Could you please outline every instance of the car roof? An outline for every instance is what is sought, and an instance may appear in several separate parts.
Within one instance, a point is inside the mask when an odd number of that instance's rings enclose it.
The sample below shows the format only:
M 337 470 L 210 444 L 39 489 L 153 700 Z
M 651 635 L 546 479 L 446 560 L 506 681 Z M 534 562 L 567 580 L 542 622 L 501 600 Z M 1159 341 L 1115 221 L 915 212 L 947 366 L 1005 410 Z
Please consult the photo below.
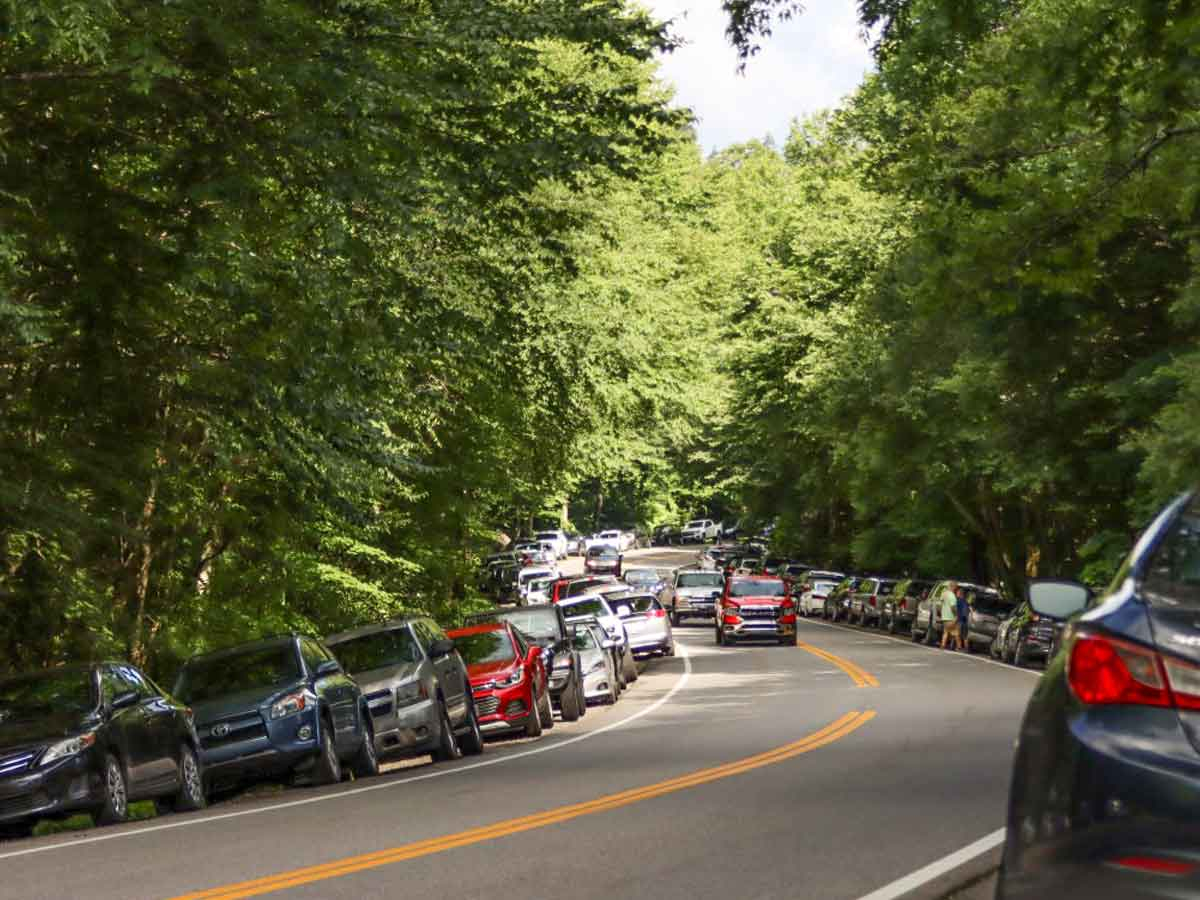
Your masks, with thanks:
M 446 633 L 449 638 L 463 637 L 486 633 L 509 631 L 512 627 L 510 623 L 501 621 L 503 622 L 491 622 L 468 626 L 456 629 L 448 630 Z
M 333 634 L 324 639 L 327 644 L 334 644 L 380 632 L 390 631 L 409 626 L 413 622 L 426 617 L 423 616 L 408 616 L 390 620 L 386 622 L 367 625 L 358 627 Z
M 764 581 L 782 581 L 783 579 L 776 575 L 754 574 L 734 574 L 730 579 L 734 581 L 744 582 L 751 581 L 755 582 Z
M 236 655 L 244 651 L 293 644 L 296 640 L 310 636 L 297 633 L 288 633 L 269 636 L 221 648 L 204 653 L 194 655 L 187 660 L 185 664 L 194 660 L 216 658 L 228 655 Z

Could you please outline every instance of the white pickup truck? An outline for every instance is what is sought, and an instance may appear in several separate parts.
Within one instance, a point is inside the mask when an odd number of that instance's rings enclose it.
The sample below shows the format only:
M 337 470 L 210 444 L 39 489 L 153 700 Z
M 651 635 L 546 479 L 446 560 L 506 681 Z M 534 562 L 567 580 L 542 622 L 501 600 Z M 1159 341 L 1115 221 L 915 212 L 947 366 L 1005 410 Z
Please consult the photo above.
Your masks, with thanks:
M 568 540 L 565 532 L 558 530 L 536 532 L 535 539 L 540 542 L 548 542 L 553 544 L 556 557 L 556 559 L 564 559 L 568 554 Z
M 681 530 L 681 540 L 685 543 L 701 543 L 716 540 L 721 533 L 721 524 L 709 519 L 690 520 Z
M 585 551 L 594 546 L 609 545 L 617 548 L 618 552 L 623 553 L 633 546 L 635 538 L 633 532 L 623 532 L 617 529 L 610 529 L 598 533 L 585 540 Z

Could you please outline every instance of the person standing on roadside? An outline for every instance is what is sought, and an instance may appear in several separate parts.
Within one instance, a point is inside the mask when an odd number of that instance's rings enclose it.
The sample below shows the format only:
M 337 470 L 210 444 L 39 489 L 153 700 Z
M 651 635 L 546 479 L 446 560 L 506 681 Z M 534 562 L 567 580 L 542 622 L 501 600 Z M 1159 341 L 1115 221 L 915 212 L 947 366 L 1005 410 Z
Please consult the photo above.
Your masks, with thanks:
M 957 641 L 958 649 L 965 652 L 969 649 L 967 641 L 969 621 L 970 607 L 963 587 L 959 586 L 955 588 L 957 620 Z
M 943 589 L 939 598 L 940 616 L 943 627 L 943 633 L 940 645 L 942 649 L 947 649 L 948 642 L 953 638 L 957 647 L 958 640 L 958 599 L 956 593 L 958 586 L 956 581 L 949 581 Z

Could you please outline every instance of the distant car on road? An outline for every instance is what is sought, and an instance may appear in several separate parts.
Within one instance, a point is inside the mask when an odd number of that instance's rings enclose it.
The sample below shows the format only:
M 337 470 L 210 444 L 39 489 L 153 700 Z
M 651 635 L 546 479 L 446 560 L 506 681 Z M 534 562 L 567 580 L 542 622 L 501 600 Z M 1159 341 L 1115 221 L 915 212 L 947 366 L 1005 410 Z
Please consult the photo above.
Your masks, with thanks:
M 620 579 L 632 588 L 643 591 L 647 591 L 659 598 L 668 585 L 668 578 L 658 569 L 645 567 L 625 568 Z
M 606 598 L 623 622 L 633 655 L 657 653 L 667 656 L 675 656 L 675 646 L 671 624 L 666 612 L 655 594 L 632 591 L 626 594 L 610 595 Z
M 825 619 L 836 622 L 848 619 L 849 611 L 850 597 L 862 579 L 860 576 L 847 576 L 830 591 L 824 601 L 822 614 Z
M 132 800 L 154 799 L 161 810 L 195 810 L 206 806 L 206 793 L 198 755 L 199 741 L 189 709 L 161 690 L 133 665 L 116 662 L 49 669 L 0 679 L 0 837 L 29 836 L 39 818 L 64 816 L 79 811 L 91 813 L 99 825 L 124 822 Z
M 998 638 L 1000 645 L 1000 657 L 1003 661 L 1022 667 L 1035 659 L 1041 661 L 1048 659 L 1059 642 L 1064 625 L 1062 621 L 1039 614 L 1027 601 L 1018 605 L 1002 625 L 998 624 L 990 646 L 994 646 Z
M 844 573 L 825 570 L 809 570 L 798 584 L 792 584 L 792 595 L 797 598 L 798 613 L 805 616 L 819 616 L 824 614 L 825 601 L 831 591 L 835 589 L 845 576 Z
M 231 785 L 240 781 L 299 774 L 308 776 L 314 784 L 339 783 L 346 765 L 359 777 L 378 773 L 369 708 L 362 691 L 326 646 L 311 636 L 290 634 L 252 642 L 189 658 L 176 678 L 173 695 L 193 708 L 203 767 L 212 784 Z
M 659 525 L 654 528 L 651 535 L 651 546 L 669 546 L 681 542 L 680 527 L 673 525 Z
M 898 583 L 892 593 L 884 602 L 880 627 L 893 634 L 911 629 L 920 602 L 925 599 L 936 582 L 922 579 L 908 578 Z
M 673 584 L 665 591 L 664 605 L 668 608 L 673 626 L 679 626 L 683 620 L 693 618 L 714 619 L 716 604 L 723 591 L 725 579 L 721 572 L 693 569 L 682 569 L 677 572 Z
M 797 620 L 795 603 L 789 595 L 787 587 L 780 577 L 761 576 L 734 576 L 727 580 L 718 607 L 718 620 L 715 627 L 716 643 L 720 647 L 745 638 L 771 638 L 782 644 L 797 645 Z
M 883 603 L 893 593 L 898 581 L 892 578 L 870 577 L 862 580 L 849 595 L 850 601 L 847 621 L 864 626 L 879 626 Z
M 573 645 L 580 659 L 584 676 L 584 693 L 586 702 L 615 704 L 620 694 L 617 673 L 612 652 L 613 642 L 596 621 L 577 623 Z
M 534 536 L 538 542 L 550 545 L 557 559 L 565 558 L 568 554 L 569 546 L 568 538 L 565 532 L 561 530 L 538 531 Z
M 624 624 L 612 607 L 604 597 L 591 594 L 562 601 L 558 604 L 568 624 L 581 620 L 595 619 L 614 643 L 613 652 L 618 675 L 622 687 L 637 680 L 638 674 L 636 664 Z M 624 591 L 624 585 L 615 590 Z
M 716 540 L 720 533 L 720 525 L 709 519 L 698 519 L 687 522 L 681 530 L 680 543 L 702 543 Z
M 346 631 L 327 637 L 326 644 L 345 669 L 360 685 L 369 708 L 376 754 L 379 758 L 431 754 L 438 760 L 453 760 L 464 752 L 474 754 L 483 751 L 478 719 L 469 690 L 466 666 L 447 637 L 430 618 L 412 617 Z
M 541 647 L 528 641 L 509 622 L 493 622 L 453 630 L 447 633 L 466 663 L 481 731 L 485 734 L 499 734 L 521 731 L 528 737 L 537 737 L 554 725 L 547 674 L 541 655 Z
M 620 577 L 622 570 L 623 555 L 616 546 L 606 544 L 590 546 L 585 556 L 584 569 L 586 574 L 605 574 Z
M 998 900 L 1102 900 L 1134 898 L 1188 898 L 1200 895 L 1200 827 L 1197 823 L 1196 798 L 1200 793 L 1200 591 L 1200 498 L 1188 494 L 1169 504 L 1142 535 L 1103 596 L 1092 598 L 1084 585 L 1061 581 L 1032 581 L 1026 601 L 1032 613 L 1052 622 L 1070 621 L 1023 715 L 1013 766 L 1004 847 L 995 895 Z

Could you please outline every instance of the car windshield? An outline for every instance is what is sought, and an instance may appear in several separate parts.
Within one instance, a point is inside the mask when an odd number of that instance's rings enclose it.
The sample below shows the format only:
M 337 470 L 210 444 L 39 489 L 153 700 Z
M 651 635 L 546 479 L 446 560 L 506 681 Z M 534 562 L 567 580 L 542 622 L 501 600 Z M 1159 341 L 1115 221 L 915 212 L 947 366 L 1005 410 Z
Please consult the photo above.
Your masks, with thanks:
M 801 565 L 796 565 L 787 565 L 783 571 L 790 576 L 799 576 L 804 574 L 808 571 L 808 567 Z
M 97 702 L 90 670 L 74 669 L 58 670 L 8 678 L 0 681 L 0 726 L 6 722 L 35 718 L 51 713 L 83 713 L 96 708 Z
M 659 577 L 656 571 L 648 569 L 632 569 L 626 571 L 624 575 L 624 580 L 630 584 L 653 584 L 659 582 Z
M 252 689 L 282 686 L 302 677 L 296 649 L 290 643 L 244 650 L 239 652 L 193 659 L 186 663 L 175 686 L 174 695 L 188 703 L 201 702 Z
M 896 585 L 894 582 L 882 582 L 877 587 L 875 593 L 879 596 L 886 596 L 890 595 L 894 592 Z
M 611 612 L 606 603 L 601 598 L 586 598 L 562 606 L 564 615 L 568 618 L 575 618 L 587 616 L 609 616 Z
M 705 524 L 704 520 L 692 520 L 694 521 L 689 521 L 685 527 L 688 528 L 699 528 L 704 526 Z
M 556 579 L 553 576 L 549 577 L 540 577 L 529 580 L 528 585 L 530 591 L 546 591 L 549 587 Z
M 811 589 L 814 593 L 827 593 L 837 586 L 837 582 L 824 580 L 812 582 Z
M 680 574 L 678 577 L 676 587 L 681 588 L 706 587 L 721 588 L 724 583 L 724 578 L 720 573 L 696 572 Z
M 535 535 L 539 541 L 546 541 L 553 542 L 558 539 L 558 534 L 555 532 L 542 532 Z
M 591 548 L 588 552 L 588 557 L 592 559 L 602 559 L 609 560 L 616 559 L 618 554 L 616 549 L 608 545 L 602 545 L 600 546 Z
M 578 631 L 572 641 L 572 645 L 575 650 L 585 650 L 598 649 L 598 645 L 595 637 L 591 630 L 585 628 Z
M 730 587 L 730 597 L 741 597 L 764 596 L 771 597 L 782 596 L 787 592 L 783 580 L 767 579 L 734 579 Z
M 560 636 L 558 615 L 553 608 L 532 609 L 528 608 L 517 608 L 480 616 L 470 617 L 468 622 L 491 621 L 507 621 L 523 633 L 535 639 L 551 638 L 557 640 Z
M 512 640 L 506 630 L 498 630 L 458 636 L 454 638 L 455 645 L 466 664 L 471 664 L 512 661 L 516 655 Z
M 416 662 L 421 659 L 421 652 L 408 627 L 398 627 L 334 643 L 329 646 L 346 671 L 353 674 L 394 665 Z

